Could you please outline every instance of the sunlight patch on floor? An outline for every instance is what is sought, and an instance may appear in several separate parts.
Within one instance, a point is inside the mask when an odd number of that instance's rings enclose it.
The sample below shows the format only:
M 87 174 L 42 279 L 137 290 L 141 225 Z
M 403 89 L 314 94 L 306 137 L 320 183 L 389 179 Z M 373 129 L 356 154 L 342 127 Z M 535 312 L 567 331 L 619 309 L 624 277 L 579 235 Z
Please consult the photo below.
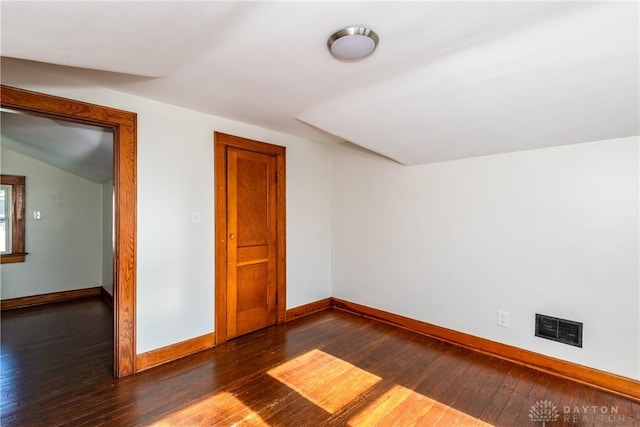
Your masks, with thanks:
M 309 411 L 309 403 L 325 411 L 321 422 L 339 421 L 342 426 L 346 420 L 342 417 L 348 417 L 348 426 L 388 426 L 425 425 L 491 426 L 485 422 L 401 385 L 382 383 L 382 378 L 330 354 L 314 349 L 267 371 L 258 373 L 248 382 L 243 382 L 225 391 L 216 393 L 175 412 L 158 421 L 154 426 L 198 425 L 225 426 L 269 426 L 265 420 L 271 420 L 276 414 L 303 424 L 308 421 L 299 411 L 318 416 L 317 412 Z M 253 409 L 239 399 L 256 395 L 257 390 L 263 395 Z
M 232 394 L 228 392 L 220 392 L 189 406 L 166 417 L 152 426 L 165 427 L 180 425 L 217 425 L 234 426 L 238 425 L 249 426 L 267 426 L 269 425 L 255 412 L 246 406 Z
M 350 419 L 348 423 L 349 426 L 374 426 L 433 425 L 439 421 L 443 422 L 442 426 L 454 424 L 462 426 L 492 426 L 484 422 L 414 391 L 399 385 L 394 386 Z
M 292 360 L 267 371 L 270 376 L 281 382 L 329 413 L 333 414 L 357 398 L 382 379 L 381 378 L 331 355 L 316 349 L 302 355 Z

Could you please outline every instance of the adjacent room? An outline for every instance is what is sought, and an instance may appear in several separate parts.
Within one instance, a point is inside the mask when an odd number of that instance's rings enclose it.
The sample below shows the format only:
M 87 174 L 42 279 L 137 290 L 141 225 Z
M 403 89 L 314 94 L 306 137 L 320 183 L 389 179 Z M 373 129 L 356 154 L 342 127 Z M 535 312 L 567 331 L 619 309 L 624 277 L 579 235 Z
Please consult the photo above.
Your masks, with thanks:
M 1 185 L 2 425 L 517 425 L 638 425 L 640 421 L 640 2 L 366 2 L 32 2 L 2 1 L 2 58 Z

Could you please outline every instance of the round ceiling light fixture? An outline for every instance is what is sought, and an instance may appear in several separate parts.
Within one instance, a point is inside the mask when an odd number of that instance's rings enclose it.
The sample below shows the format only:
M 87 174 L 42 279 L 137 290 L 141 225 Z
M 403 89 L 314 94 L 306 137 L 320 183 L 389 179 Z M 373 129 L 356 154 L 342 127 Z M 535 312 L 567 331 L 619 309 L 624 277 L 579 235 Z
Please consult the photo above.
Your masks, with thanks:
M 378 43 L 379 39 L 378 35 L 372 30 L 365 27 L 355 26 L 342 29 L 330 36 L 327 42 L 328 47 L 333 56 L 342 60 L 356 60 L 364 58 L 370 55 L 375 49 Z

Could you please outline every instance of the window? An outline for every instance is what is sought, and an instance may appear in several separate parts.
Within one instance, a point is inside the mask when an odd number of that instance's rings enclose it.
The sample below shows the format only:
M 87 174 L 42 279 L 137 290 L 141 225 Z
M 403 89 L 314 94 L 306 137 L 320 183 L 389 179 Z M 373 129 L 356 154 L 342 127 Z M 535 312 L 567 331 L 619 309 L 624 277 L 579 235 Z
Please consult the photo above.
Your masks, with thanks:
M 0 254 L 10 253 L 12 249 L 11 238 L 11 231 L 10 223 L 12 199 L 11 197 L 12 185 L 0 185 Z
M 0 261 L 2 264 L 9 263 L 24 262 L 26 254 L 25 249 L 25 177 L 13 175 L 0 175 Z

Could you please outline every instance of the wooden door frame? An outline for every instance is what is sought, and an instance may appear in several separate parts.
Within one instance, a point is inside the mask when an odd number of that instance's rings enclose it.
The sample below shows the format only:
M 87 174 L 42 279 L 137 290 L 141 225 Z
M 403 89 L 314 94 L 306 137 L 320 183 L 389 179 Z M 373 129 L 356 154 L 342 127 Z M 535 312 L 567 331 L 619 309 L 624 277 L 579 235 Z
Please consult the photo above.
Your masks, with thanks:
M 83 124 L 94 125 L 110 128 L 114 131 L 114 211 L 115 236 L 113 300 L 114 314 L 114 377 L 122 377 L 134 374 L 136 369 L 135 361 L 136 357 L 135 317 L 136 299 L 136 237 L 137 203 L 136 155 L 137 145 L 137 117 L 135 113 L 7 86 L 1 84 L 1 107 L 44 115 L 54 118 Z
M 215 214 L 215 329 L 216 346 L 227 341 L 227 194 L 227 182 L 226 178 L 227 166 L 226 151 L 229 146 L 269 155 L 276 156 L 276 171 L 277 175 L 276 192 L 276 221 L 277 225 L 276 254 L 277 324 L 285 323 L 286 307 L 286 182 L 285 147 L 275 145 L 218 132 L 214 132 L 214 156 Z

